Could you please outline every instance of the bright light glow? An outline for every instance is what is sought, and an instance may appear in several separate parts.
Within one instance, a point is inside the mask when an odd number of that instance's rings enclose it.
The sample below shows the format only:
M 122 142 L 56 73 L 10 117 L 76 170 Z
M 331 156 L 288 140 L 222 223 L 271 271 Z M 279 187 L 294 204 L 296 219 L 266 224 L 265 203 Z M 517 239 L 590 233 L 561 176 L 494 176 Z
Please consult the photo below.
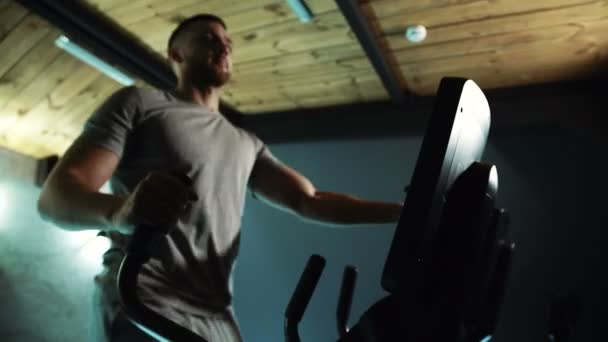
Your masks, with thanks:
M 134 84 L 134 80 L 120 71 L 73 42 L 67 37 L 62 35 L 55 40 L 55 45 L 87 64 L 95 68 L 109 77 L 126 86 L 130 86 Z
M 102 255 L 110 248 L 111 244 L 110 240 L 107 238 L 99 236 L 95 236 L 87 241 L 82 247 L 79 252 L 77 257 L 79 262 L 85 266 L 97 269 L 101 269 L 102 261 Z
M 9 215 L 9 211 L 11 210 L 10 201 L 11 196 L 6 185 L 2 183 L 0 183 L 0 230 L 2 230 L 2 228 L 6 226 L 6 219 L 7 219 Z
M 89 242 L 96 238 L 97 234 L 97 231 L 91 230 L 84 230 L 80 231 L 65 231 L 64 237 L 62 238 L 67 248 L 81 248 Z
M 485 337 L 479 342 L 487 342 L 491 341 L 491 337 L 493 336 L 489 335 Z
M 110 181 L 107 181 L 99 190 L 99 192 L 106 194 L 112 194 L 112 190 L 111 188 Z
M 310 22 L 311 21 L 313 16 L 311 12 L 308 7 L 304 4 L 302 0 L 287 0 L 287 2 L 297 16 L 301 22 L 306 23 Z
M 74 267 L 81 270 L 85 274 L 97 274 L 103 270 L 103 255 L 111 246 L 111 242 L 107 237 L 98 236 L 99 231 L 95 230 L 82 230 L 71 231 L 62 229 L 51 223 L 46 223 L 54 233 L 54 245 L 60 248 L 60 252 L 68 261 Z

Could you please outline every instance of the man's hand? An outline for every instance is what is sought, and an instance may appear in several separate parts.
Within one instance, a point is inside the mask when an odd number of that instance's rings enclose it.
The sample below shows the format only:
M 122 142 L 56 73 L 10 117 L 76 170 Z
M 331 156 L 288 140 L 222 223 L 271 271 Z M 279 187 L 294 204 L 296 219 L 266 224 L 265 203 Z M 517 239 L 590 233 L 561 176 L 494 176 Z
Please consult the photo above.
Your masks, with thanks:
M 157 227 L 161 230 L 174 225 L 190 204 L 198 199 L 190 184 L 186 184 L 183 178 L 159 172 L 151 172 L 138 184 L 130 195 L 124 199 L 123 203 L 113 214 L 111 219 L 113 224 L 120 233 L 127 234 L 132 234 L 136 226 L 142 225 Z

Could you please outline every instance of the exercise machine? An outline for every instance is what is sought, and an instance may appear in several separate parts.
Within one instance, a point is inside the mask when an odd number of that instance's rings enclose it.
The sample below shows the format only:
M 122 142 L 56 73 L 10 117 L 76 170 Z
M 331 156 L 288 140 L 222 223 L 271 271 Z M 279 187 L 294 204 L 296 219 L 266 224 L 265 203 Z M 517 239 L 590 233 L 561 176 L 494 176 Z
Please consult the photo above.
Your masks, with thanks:
M 496 166 L 481 162 L 490 127 L 490 109 L 483 92 L 473 81 L 461 78 L 444 78 L 440 84 L 433 111 L 429 121 L 412 179 L 406 193 L 403 210 L 384 267 L 381 284 L 388 294 L 369 308 L 352 328 L 347 327 L 348 318 L 357 275 L 356 269 L 350 266 L 345 269 L 337 312 L 338 340 L 342 342 L 385 341 L 413 341 L 420 342 L 443 341 L 466 342 L 489 340 L 495 328 L 509 273 L 514 246 L 509 237 L 506 210 L 494 208 L 499 183 Z M 153 229 L 136 229 L 130 242 L 118 276 L 119 295 L 126 314 L 135 325 L 161 341 L 207 341 L 199 336 L 146 308 L 138 299 L 136 293 L 137 273 L 149 257 L 145 248 L 153 237 Z M 299 342 L 298 326 L 326 263 L 322 256 L 312 255 L 285 311 L 285 339 L 289 342 Z
M 382 274 L 381 285 L 389 294 L 369 308 L 352 328 L 346 327 L 355 279 L 352 266 L 345 270 L 336 317 L 339 341 L 395 341 L 443 341 L 466 342 L 489 340 L 495 328 L 510 268 L 514 245 L 508 236 L 507 211 L 495 208 L 498 185 L 498 174 L 495 166 L 481 162 L 490 127 L 490 109 L 483 92 L 473 81 L 459 78 L 444 78 L 440 84 L 433 112 L 430 118 L 412 178 L 407 190 L 403 209 Z M 315 255 L 310 260 L 286 312 L 285 336 L 288 342 L 298 342 L 297 326 L 324 264 L 323 257 Z

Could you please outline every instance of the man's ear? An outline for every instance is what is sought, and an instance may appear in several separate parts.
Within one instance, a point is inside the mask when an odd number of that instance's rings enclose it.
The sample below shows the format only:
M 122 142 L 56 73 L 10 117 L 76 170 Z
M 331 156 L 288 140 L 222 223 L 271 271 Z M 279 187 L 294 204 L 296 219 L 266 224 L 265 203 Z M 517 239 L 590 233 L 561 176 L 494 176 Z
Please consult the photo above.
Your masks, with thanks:
M 169 62 L 173 61 L 174 62 L 179 64 L 183 62 L 183 57 L 179 51 L 176 50 L 178 49 L 169 49 L 167 54 Z

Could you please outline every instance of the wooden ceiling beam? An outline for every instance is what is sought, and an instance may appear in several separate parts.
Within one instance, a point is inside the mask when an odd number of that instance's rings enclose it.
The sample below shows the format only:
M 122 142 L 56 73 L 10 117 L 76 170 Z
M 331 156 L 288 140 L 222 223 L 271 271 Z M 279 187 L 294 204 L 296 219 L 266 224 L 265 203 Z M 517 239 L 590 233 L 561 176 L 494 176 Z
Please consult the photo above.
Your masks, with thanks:
M 387 56 L 383 51 L 378 41 L 378 37 L 374 32 L 366 20 L 358 1 L 348 0 L 336 0 L 337 5 L 357 38 L 383 84 L 387 91 L 393 104 L 402 105 L 406 102 L 406 97 L 414 96 L 404 91 L 402 86 L 402 82 L 399 77 L 399 70 L 392 68 Z

